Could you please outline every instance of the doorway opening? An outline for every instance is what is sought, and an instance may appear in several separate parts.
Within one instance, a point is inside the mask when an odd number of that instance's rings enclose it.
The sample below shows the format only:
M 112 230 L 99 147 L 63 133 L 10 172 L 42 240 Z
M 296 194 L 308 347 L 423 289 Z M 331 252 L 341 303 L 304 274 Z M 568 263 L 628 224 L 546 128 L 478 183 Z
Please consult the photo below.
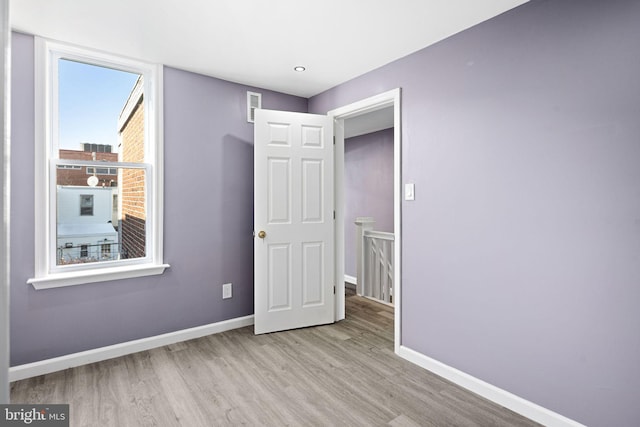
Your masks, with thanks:
M 345 318 L 345 201 L 344 197 L 345 133 L 345 121 L 357 118 L 364 120 L 371 114 L 385 109 L 393 115 L 393 232 L 395 239 L 392 274 L 394 311 L 394 343 L 396 353 L 401 346 L 401 204 L 400 157 L 401 152 L 400 129 L 400 89 L 395 89 L 331 111 L 326 115 L 298 113 L 269 110 L 256 110 L 254 153 L 254 227 L 259 230 L 254 241 L 254 267 L 255 271 L 254 296 L 254 330 L 256 334 L 335 322 Z
M 393 304 L 393 252 L 394 246 L 393 171 L 393 106 L 382 109 L 345 120 L 345 150 L 344 191 L 345 215 L 344 219 L 345 235 L 345 285 L 347 293 L 352 289 L 359 295 L 389 304 Z
M 394 307 L 394 343 L 396 353 L 401 345 L 401 196 L 401 176 L 400 172 L 401 152 L 400 105 L 400 89 L 398 88 L 330 111 L 328 115 L 334 118 L 335 148 L 335 175 L 336 225 L 335 229 L 336 283 L 336 320 L 345 319 L 345 239 L 356 239 L 345 232 L 345 212 L 347 208 L 345 204 L 345 141 L 352 132 L 368 133 L 392 128 L 393 150 L 393 231 L 395 238 L 395 249 L 393 255 L 393 288 L 392 292 Z

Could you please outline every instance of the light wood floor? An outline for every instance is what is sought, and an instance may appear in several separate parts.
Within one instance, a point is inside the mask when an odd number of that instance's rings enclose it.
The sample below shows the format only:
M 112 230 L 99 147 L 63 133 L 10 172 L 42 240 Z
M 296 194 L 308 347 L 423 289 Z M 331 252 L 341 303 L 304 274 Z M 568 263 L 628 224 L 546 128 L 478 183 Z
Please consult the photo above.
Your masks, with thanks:
M 223 426 L 228 425 L 317 426 L 533 426 L 537 424 L 458 387 L 394 355 L 393 350 L 393 309 L 349 294 L 346 300 L 347 319 L 332 325 L 254 336 L 252 326 L 12 383 L 11 388 L 11 403 L 70 403 L 71 426 Z

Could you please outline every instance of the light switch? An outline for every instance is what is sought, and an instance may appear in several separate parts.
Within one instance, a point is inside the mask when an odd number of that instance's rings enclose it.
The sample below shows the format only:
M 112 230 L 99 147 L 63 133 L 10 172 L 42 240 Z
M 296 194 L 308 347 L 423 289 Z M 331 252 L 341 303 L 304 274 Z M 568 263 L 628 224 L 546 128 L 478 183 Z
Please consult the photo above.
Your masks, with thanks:
M 415 200 L 415 185 L 412 183 L 408 183 L 406 184 L 405 185 L 405 200 L 410 201 Z
M 227 299 L 232 297 L 232 283 L 226 283 L 225 285 L 224 283 L 222 287 L 223 293 L 222 299 Z

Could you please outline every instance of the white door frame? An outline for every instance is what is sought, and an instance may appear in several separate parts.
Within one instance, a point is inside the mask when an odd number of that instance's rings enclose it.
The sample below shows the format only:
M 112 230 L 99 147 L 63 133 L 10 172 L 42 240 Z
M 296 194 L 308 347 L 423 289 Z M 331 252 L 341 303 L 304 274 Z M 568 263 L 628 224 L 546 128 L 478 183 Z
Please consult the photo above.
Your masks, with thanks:
M 10 330 L 9 325 L 10 316 L 9 303 L 10 298 L 9 287 L 9 231 L 10 175 L 9 151 L 10 143 L 9 121 L 10 115 L 10 69 L 9 65 L 10 59 L 10 41 L 11 37 L 9 19 L 9 0 L 0 0 L 0 44 L 2 51 L 0 62 L 1 87 L 0 92 L 0 173 L 2 184 L 2 192 L 0 196 L 0 215 L 4 218 L 0 231 L 0 351 L 0 404 L 8 404 L 10 396 L 9 385 L 9 366 L 10 362 L 9 345 Z
M 394 261 L 394 338 L 395 353 L 399 350 L 401 342 L 401 224 L 401 194 L 401 112 L 400 87 L 392 90 L 367 98 L 339 108 L 329 111 L 328 115 L 334 119 L 335 145 L 335 205 L 336 213 L 335 236 L 335 268 L 336 298 L 335 305 L 336 309 L 335 318 L 336 322 L 345 318 L 344 250 L 344 120 L 365 114 L 388 107 L 393 106 L 394 116 L 394 229 L 395 240 Z

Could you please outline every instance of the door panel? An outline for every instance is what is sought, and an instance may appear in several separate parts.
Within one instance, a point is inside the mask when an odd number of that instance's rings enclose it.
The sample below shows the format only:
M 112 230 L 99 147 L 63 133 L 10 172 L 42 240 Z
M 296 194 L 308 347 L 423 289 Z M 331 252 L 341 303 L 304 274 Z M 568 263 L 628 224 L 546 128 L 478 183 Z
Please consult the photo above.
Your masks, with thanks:
M 302 244 L 303 256 L 303 299 L 302 303 L 304 307 L 310 307 L 316 305 L 322 305 L 324 302 L 324 290 L 322 284 L 324 281 L 324 262 L 323 257 L 324 251 L 323 242 L 307 242 Z
M 334 165 L 332 120 L 326 116 L 256 109 L 255 121 L 254 169 L 254 226 L 257 233 L 254 244 L 255 280 L 255 334 L 334 322 L 334 202 Z
M 291 309 L 291 296 L 292 292 L 291 277 L 291 254 L 290 245 L 284 244 L 268 245 L 268 254 L 269 276 L 267 284 L 269 297 L 268 306 L 268 311 L 285 310 Z
M 323 164 L 322 160 L 316 160 L 306 159 L 302 161 L 302 184 L 303 188 L 302 213 L 302 223 L 322 223 L 324 219 L 323 216 L 323 203 L 325 199 L 323 184 Z
M 269 214 L 268 219 L 268 224 L 276 224 L 278 223 L 287 224 L 291 223 L 291 170 L 290 159 L 276 158 L 269 158 L 268 160 L 267 193 L 268 191 L 267 202 L 269 203 L 268 210 Z

